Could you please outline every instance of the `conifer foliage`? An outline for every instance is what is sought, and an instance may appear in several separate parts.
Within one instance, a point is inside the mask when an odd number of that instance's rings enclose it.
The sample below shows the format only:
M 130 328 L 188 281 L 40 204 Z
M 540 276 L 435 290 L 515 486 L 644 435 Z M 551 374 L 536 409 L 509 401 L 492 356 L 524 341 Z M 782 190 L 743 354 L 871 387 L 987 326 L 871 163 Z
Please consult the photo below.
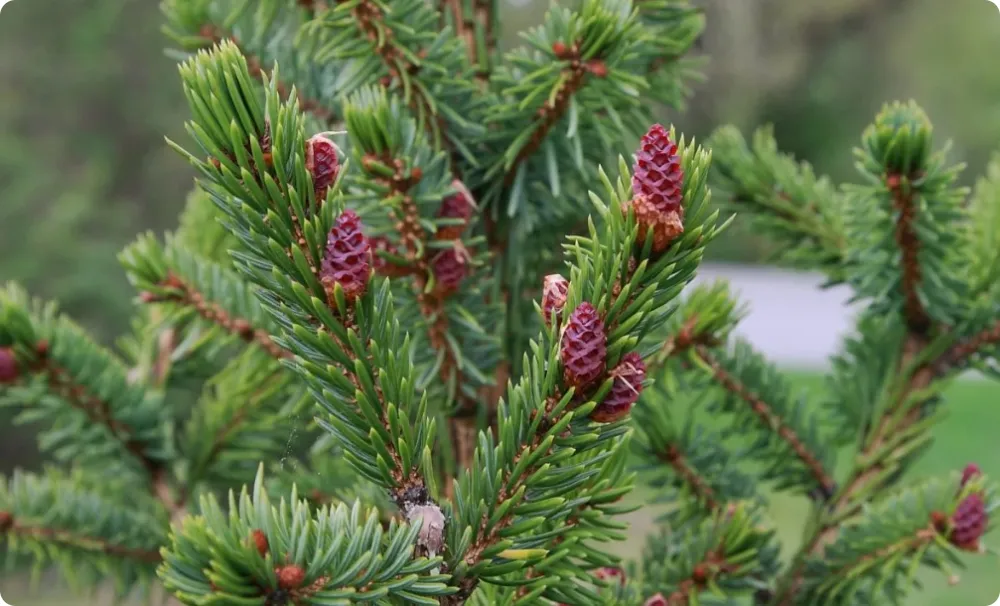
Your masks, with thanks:
M 11 555 L 62 567 L 67 578 L 88 587 L 112 577 L 121 595 L 158 584 L 183 604 L 623 604 L 901 604 L 925 566 L 950 572 L 981 550 L 997 501 L 994 489 L 977 466 L 929 481 L 906 477 L 946 406 L 939 393 L 944 381 L 969 368 L 996 375 L 1000 338 L 999 168 L 994 165 L 972 193 L 954 185 L 958 172 L 932 144 L 930 122 L 915 104 L 889 104 L 863 136 L 857 155 L 862 184 L 837 188 L 779 151 L 765 129 L 748 142 L 726 126 L 703 147 L 654 122 L 648 107 L 681 105 L 694 64 L 684 56 L 704 25 L 699 12 L 681 0 L 582 0 L 576 8 L 554 7 L 514 51 L 497 52 L 499 3 L 410 0 L 165 0 L 164 10 L 190 112 L 186 141 L 169 143 L 193 165 L 198 178 L 174 234 L 143 234 L 120 255 L 137 295 L 132 330 L 112 349 L 99 345 L 57 309 L 9 283 L 0 292 L 0 403 L 42 427 L 39 446 L 59 464 L 39 473 L 17 472 L 0 482 L 0 535 Z M 781 242 L 781 260 L 849 285 L 868 306 L 834 363 L 825 399 L 810 402 L 749 344 L 730 336 L 744 310 L 723 284 L 688 289 L 707 246 L 725 227 L 734 209 Z M 608 546 L 624 539 L 637 477 L 668 507 L 635 562 L 622 562 Z M 784 562 L 764 497 L 786 490 L 814 503 L 802 548 Z M 855 450 L 849 469 L 834 468 L 839 449 Z M 726 195 L 712 202 L 710 177 Z

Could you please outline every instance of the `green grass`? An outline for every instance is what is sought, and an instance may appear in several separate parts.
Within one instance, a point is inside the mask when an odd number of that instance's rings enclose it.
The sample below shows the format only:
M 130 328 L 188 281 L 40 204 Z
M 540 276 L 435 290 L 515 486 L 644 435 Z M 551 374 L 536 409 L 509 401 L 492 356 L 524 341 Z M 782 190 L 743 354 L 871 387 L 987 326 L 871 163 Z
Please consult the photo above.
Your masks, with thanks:
M 987 474 L 1000 479 L 1000 384 L 979 380 L 963 380 L 952 385 L 946 394 L 948 416 L 937 430 L 935 443 L 911 473 L 912 478 L 947 473 L 973 461 L 977 462 Z M 906 606 L 939 606 L 945 604 L 960 606 L 986 606 L 993 603 L 1000 594 L 1000 561 L 992 555 L 965 558 L 969 565 L 958 586 L 949 586 L 942 574 L 928 570 L 920 576 L 925 590 L 912 594 Z M 772 515 L 787 554 L 797 547 L 808 505 L 804 499 L 773 495 L 771 499 Z M 0 585 L 0 591 L 7 602 L 17 606 L 54 606 L 69 603 L 85 606 L 111 603 L 106 600 L 67 599 L 65 592 L 50 589 L 37 593 L 30 593 L 24 580 L 7 578 Z M 641 550 L 645 534 L 653 529 L 656 512 L 645 508 L 630 515 L 632 537 L 627 543 L 615 546 L 614 551 L 627 558 L 635 558 Z M 822 377 L 814 374 L 794 373 L 789 375 L 795 384 L 815 393 L 823 389 Z M 640 489 L 632 498 L 640 503 L 649 492 Z M 51 587 L 51 583 L 44 583 L 42 587 Z

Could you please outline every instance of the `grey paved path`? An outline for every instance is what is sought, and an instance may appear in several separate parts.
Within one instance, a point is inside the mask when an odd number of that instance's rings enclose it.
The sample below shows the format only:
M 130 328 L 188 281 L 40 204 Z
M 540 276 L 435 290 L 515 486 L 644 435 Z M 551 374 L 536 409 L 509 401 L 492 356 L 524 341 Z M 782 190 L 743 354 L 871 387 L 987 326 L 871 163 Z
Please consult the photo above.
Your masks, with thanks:
M 751 267 L 705 264 L 700 271 L 694 283 L 711 282 L 720 278 L 728 280 L 733 290 L 749 307 L 749 312 L 736 332 L 748 339 L 769 358 L 785 367 L 825 368 L 830 355 L 839 350 L 841 339 L 853 329 L 853 310 L 846 305 L 851 292 L 845 286 L 824 290 L 818 289 L 823 279 L 818 275 L 792 272 L 768 267 Z

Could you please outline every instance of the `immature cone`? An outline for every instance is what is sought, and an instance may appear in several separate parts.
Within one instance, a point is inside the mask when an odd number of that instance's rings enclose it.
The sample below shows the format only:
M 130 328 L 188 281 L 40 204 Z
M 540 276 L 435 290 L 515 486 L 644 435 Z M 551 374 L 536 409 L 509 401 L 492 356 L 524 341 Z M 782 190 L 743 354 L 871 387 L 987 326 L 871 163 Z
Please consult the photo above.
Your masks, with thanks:
M 617 366 L 611 371 L 614 381 L 611 389 L 605 399 L 590 415 L 591 419 L 600 423 L 608 423 L 617 421 L 627 416 L 642 392 L 646 371 L 645 365 L 639 354 L 635 352 L 630 352 L 625 355 Z
M 653 252 L 662 252 L 683 230 L 683 172 L 675 143 L 671 140 L 668 132 L 661 124 L 654 124 L 641 139 L 640 146 L 636 152 L 632 178 L 633 198 L 623 209 L 634 208 L 640 229 L 640 236 L 644 238 L 649 228 L 653 229 Z
M 980 493 L 971 493 L 960 503 L 952 517 L 952 529 L 948 537 L 950 542 L 960 549 L 968 551 L 979 551 L 979 539 L 985 534 L 988 523 L 988 515 L 983 497 Z
M 344 210 L 329 233 L 326 250 L 321 266 L 320 275 L 321 281 L 328 294 L 332 298 L 335 286 L 340 285 L 347 300 L 352 301 L 364 294 L 371 276 L 370 256 L 370 244 L 363 232 L 360 219 L 353 210 Z
M 337 153 L 337 147 L 332 141 L 322 134 L 316 134 L 306 141 L 306 169 L 312 176 L 315 195 L 318 204 L 324 201 L 328 190 L 335 180 L 339 171 L 339 161 Z
M 443 200 L 437 214 L 437 218 L 459 219 L 462 223 L 442 226 L 436 233 L 436 238 L 440 240 L 451 240 L 459 238 L 466 228 L 476 206 L 471 194 L 462 182 L 456 179 L 452 183 L 452 187 L 458 191 Z
M 665 597 L 661 593 L 657 593 L 645 601 L 644 606 L 667 606 L 667 601 Z
M 276 568 L 275 573 L 280 588 L 288 590 L 292 590 L 300 588 L 305 579 L 305 571 L 297 565 L 291 564 Z
M 456 246 L 442 251 L 433 258 L 432 268 L 438 287 L 446 292 L 451 292 L 457 289 L 468 273 L 469 267 L 467 260 L 461 249 Z
M 3 346 L 0 350 L 0 384 L 12 383 L 18 378 L 19 374 L 16 359 L 12 348 Z
M 562 338 L 561 349 L 561 356 L 564 372 L 564 380 L 569 386 L 579 388 L 588 386 L 601 377 L 605 371 L 607 350 L 606 345 L 606 336 L 604 324 L 596 310 L 589 302 L 583 302 L 570 315 Z
M 549 325 L 554 313 L 557 317 L 562 313 L 568 294 L 569 282 L 562 276 L 558 274 L 550 274 L 544 277 L 541 305 L 544 320 L 546 325 Z

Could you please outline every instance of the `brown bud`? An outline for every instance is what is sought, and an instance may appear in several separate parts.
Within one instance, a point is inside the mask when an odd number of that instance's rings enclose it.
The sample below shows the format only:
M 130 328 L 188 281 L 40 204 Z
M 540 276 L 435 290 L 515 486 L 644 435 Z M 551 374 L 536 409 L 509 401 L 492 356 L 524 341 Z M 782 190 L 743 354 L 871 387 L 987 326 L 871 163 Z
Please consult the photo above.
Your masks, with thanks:
M 6 532 L 8 530 L 13 526 L 13 515 L 6 511 L 0 511 L 0 533 Z
M 411 524 L 416 524 L 419 520 L 421 527 L 417 539 L 417 545 L 425 549 L 430 557 L 442 552 L 444 541 L 444 530 L 446 521 L 443 513 L 439 507 L 433 503 L 429 503 L 422 505 L 416 505 L 409 508 L 406 513 L 407 519 Z
M 265 557 L 269 550 L 269 543 L 265 534 L 259 529 L 254 529 L 251 534 L 251 540 L 256 549 L 261 556 Z
M 297 565 L 291 564 L 275 568 L 275 573 L 280 588 L 288 590 L 292 590 L 300 588 L 305 579 L 305 571 Z
M 232 328 L 234 332 L 244 339 L 248 340 L 252 338 L 254 333 L 254 330 L 250 323 L 244 318 L 238 318 L 233 321 Z
M 608 71 L 606 63 L 600 60 L 592 60 L 587 63 L 586 67 L 589 72 L 596 77 L 603 78 L 608 75 Z
M 541 304 L 543 319 L 547 326 L 552 320 L 553 313 L 558 317 L 562 312 L 565 305 L 568 294 L 569 282 L 562 276 L 558 274 L 550 274 L 544 277 L 543 288 L 543 292 Z
M 552 44 L 552 51 L 557 57 L 561 58 L 565 56 L 567 52 L 567 48 L 566 44 L 561 41 L 557 41 Z

